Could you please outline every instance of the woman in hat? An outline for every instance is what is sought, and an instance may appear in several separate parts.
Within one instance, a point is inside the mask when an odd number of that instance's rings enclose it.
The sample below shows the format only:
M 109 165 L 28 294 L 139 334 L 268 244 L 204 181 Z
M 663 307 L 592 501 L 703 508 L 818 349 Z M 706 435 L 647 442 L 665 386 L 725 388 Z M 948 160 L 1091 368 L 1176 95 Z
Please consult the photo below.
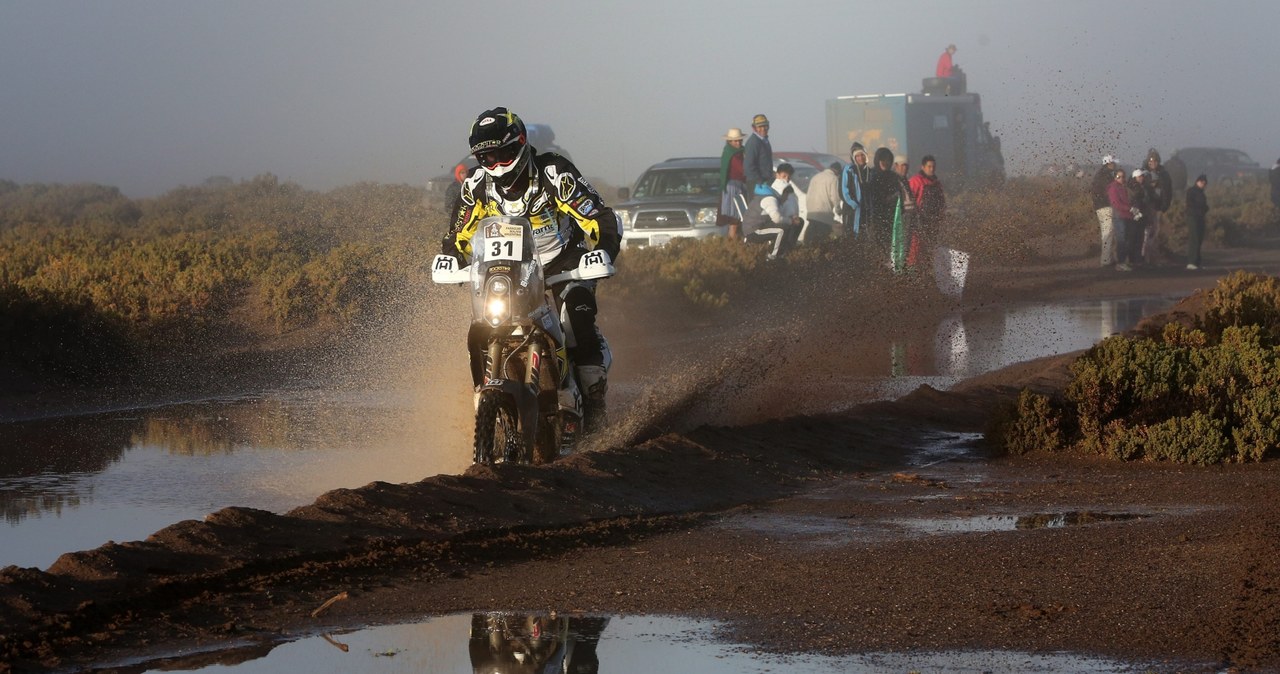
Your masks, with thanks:
M 743 145 L 745 137 L 740 128 L 730 128 L 724 137 L 725 145 L 722 151 L 720 177 L 721 200 L 717 224 L 723 226 L 728 225 L 728 237 L 735 239 L 741 238 L 741 223 L 746 211 Z

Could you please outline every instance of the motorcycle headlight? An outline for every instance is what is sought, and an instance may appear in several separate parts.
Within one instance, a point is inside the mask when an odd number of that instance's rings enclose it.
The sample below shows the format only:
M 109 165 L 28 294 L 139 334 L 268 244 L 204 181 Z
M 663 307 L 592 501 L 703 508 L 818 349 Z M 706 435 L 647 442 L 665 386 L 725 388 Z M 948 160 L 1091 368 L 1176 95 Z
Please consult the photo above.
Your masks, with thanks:
M 485 313 L 486 319 L 492 326 L 497 326 L 510 318 L 510 303 L 509 299 L 510 283 L 505 277 L 493 277 L 488 281 L 485 305 Z
M 695 221 L 695 226 L 715 226 L 718 213 L 718 208 L 702 208 L 697 211 Z

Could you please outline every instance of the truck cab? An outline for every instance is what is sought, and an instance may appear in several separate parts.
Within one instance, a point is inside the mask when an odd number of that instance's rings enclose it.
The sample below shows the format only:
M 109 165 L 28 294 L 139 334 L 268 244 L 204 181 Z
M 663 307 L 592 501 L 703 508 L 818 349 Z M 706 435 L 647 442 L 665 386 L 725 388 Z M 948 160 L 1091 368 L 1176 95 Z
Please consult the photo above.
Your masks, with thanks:
M 828 151 L 839 156 L 847 156 L 852 142 L 860 142 L 870 154 L 880 147 L 887 147 L 895 153 L 907 155 L 913 167 L 918 167 L 924 155 L 933 155 L 937 161 L 938 169 L 950 189 L 997 184 L 1005 179 L 1005 165 L 999 138 L 991 133 L 989 125 L 983 118 L 980 94 L 965 92 L 963 86 L 948 89 L 928 79 L 921 93 L 878 94 L 846 96 L 828 100 L 826 106 Z

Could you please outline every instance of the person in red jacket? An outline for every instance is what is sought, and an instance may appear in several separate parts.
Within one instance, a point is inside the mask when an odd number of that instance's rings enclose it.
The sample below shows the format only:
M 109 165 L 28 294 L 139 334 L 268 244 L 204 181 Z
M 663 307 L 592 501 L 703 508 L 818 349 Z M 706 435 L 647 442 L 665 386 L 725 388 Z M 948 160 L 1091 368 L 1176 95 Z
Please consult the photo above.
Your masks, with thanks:
M 907 182 L 915 208 L 915 220 L 911 245 L 908 254 L 907 266 L 920 265 L 925 269 L 931 269 L 931 260 L 938 238 L 945 211 L 945 197 L 942 185 L 936 174 L 936 158 L 931 155 L 925 155 L 922 160 L 920 171 Z
M 939 58 L 937 63 L 936 72 L 936 77 L 941 78 L 950 78 L 954 76 L 954 70 L 952 56 L 957 50 L 955 44 L 949 44 Z

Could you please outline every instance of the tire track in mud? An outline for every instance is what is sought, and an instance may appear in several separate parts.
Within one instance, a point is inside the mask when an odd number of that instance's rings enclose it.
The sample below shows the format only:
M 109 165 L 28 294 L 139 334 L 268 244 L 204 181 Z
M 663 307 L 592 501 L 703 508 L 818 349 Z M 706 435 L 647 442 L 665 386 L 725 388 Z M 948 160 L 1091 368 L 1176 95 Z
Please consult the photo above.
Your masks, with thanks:
M 1258 527 L 1259 531 L 1250 532 L 1255 541 L 1248 556 L 1253 562 L 1246 567 L 1244 575 L 1237 582 L 1237 595 L 1233 598 L 1228 631 L 1231 640 L 1222 645 L 1223 664 L 1235 668 L 1253 669 L 1280 658 L 1280 557 L 1277 553 L 1276 541 L 1280 541 L 1280 523 L 1273 520 Z

